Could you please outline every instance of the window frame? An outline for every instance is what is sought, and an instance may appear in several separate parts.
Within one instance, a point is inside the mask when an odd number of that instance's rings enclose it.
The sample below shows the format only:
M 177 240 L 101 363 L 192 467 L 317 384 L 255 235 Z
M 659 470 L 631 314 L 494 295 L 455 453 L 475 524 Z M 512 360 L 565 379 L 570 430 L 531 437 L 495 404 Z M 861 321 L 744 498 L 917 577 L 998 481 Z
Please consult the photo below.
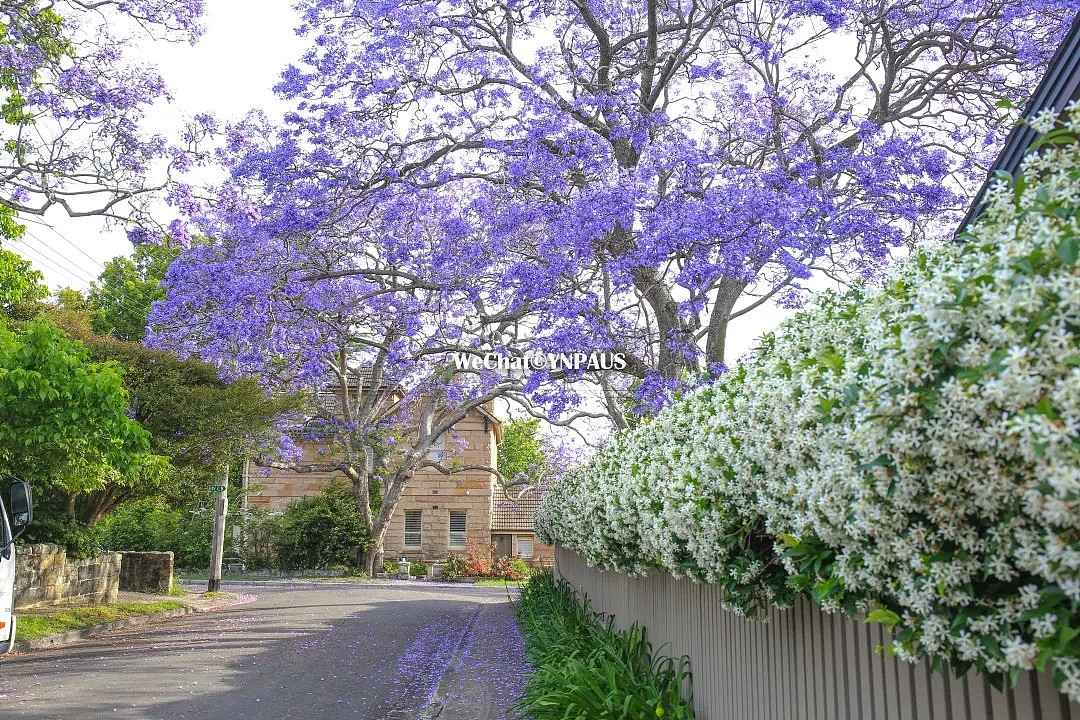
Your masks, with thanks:
M 535 536 L 530 536 L 518 535 L 515 536 L 516 554 L 524 558 L 533 558 L 535 555 Z M 522 540 L 528 541 L 529 550 L 530 550 L 528 554 L 522 553 L 520 544 Z
M 444 432 L 432 443 L 426 455 L 426 459 L 440 463 L 446 458 L 447 432 Z
M 456 550 L 467 548 L 468 530 L 468 511 L 464 509 L 449 509 L 448 522 L 448 548 Z M 454 530 L 455 521 L 454 523 L 455 514 L 459 514 L 460 518 L 462 529 L 457 531 Z M 455 534 L 457 534 L 459 539 L 459 544 L 455 544 Z
M 403 547 L 409 549 L 418 549 L 423 547 L 423 531 L 422 527 L 423 513 L 422 509 L 409 509 L 404 511 L 403 520 Z M 414 516 L 416 523 L 416 530 L 409 530 L 410 521 L 410 515 Z M 415 545 L 410 543 L 410 535 L 414 535 L 416 539 Z

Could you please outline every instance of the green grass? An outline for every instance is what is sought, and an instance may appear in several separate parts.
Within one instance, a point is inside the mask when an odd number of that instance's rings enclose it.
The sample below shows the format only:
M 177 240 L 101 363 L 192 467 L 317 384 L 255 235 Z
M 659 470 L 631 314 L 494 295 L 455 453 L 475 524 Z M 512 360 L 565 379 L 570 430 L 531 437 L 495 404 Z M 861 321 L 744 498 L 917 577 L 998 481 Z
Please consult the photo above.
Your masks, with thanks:
M 17 618 L 17 641 L 32 640 L 77 629 L 90 627 L 136 616 L 184 608 L 184 604 L 177 601 L 163 601 L 152 603 L 120 603 L 109 605 L 91 605 L 54 611 L 39 609 L 20 612 Z
M 476 580 L 475 586 L 487 586 L 502 587 L 506 586 L 517 587 L 522 587 L 528 584 L 528 580 L 509 580 L 497 578 L 484 578 Z

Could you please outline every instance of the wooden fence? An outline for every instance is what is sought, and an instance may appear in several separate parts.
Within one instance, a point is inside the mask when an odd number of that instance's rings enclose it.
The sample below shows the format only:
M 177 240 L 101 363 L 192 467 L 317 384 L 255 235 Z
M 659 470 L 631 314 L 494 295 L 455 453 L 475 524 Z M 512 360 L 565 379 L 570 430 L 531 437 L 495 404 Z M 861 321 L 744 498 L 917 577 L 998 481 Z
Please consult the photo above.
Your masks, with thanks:
M 556 574 L 589 596 L 595 610 L 613 615 L 620 629 L 636 623 L 646 627 L 650 641 L 666 655 L 691 657 L 695 709 L 698 720 L 1080 720 L 1080 705 L 1072 704 L 1054 688 L 1048 674 L 1029 673 L 1011 690 L 999 693 L 975 672 L 958 679 L 952 674 L 931 672 L 928 663 L 910 664 L 875 651 L 890 640 L 880 624 L 858 622 L 840 614 L 825 614 L 810 602 L 801 602 L 788 611 L 771 610 L 767 622 L 749 621 L 721 608 L 719 588 L 656 572 L 642 579 L 587 567 L 582 557 L 561 547 L 556 552 Z

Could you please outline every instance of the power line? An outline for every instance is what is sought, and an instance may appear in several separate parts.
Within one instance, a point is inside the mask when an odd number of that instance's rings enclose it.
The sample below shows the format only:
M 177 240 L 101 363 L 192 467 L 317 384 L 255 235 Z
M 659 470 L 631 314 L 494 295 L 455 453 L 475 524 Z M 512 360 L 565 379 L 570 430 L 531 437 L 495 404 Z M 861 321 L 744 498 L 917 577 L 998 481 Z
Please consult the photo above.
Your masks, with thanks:
M 105 265 L 85 252 L 58 230 L 55 227 L 47 226 L 51 231 L 68 245 L 74 249 L 102 270 L 105 270 Z
M 65 256 L 58 250 L 50 246 L 47 242 L 28 230 L 27 230 L 20 240 L 23 244 L 29 246 L 28 238 L 34 241 L 39 248 L 39 253 L 49 257 L 69 270 L 69 275 L 78 276 L 84 282 L 93 282 L 96 278 L 96 274 L 71 260 L 70 258 Z M 45 251 L 55 254 L 55 256 L 46 253 Z
M 147 311 L 149 308 L 135 307 L 129 304 L 123 296 L 107 292 L 104 286 L 98 286 L 98 291 L 103 298 L 119 303 L 121 307 L 135 314 L 140 315 Z M 107 269 L 105 265 L 88 254 L 56 228 L 50 225 L 42 225 L 48 229 L 67 244 L 93 263 L 104 272 Z M 100 272 L 91 283 L 96 283 L 100 278 Z M 45 242 L 38 238 L 43 243 Z
M 83 284 L 85 281 L 79 278 L 69 270 L 60 266 L 39 252 L 36 251 L 27 244 L 19 241 L 9 239 L 4 242 L 9 245 L 15 242 L 24 247 L 12 247 L 13 250 L 28 260 L 30 260 L 39 265 L 43 264 L 49 266 L 53 271 L 58 272 L 72 280 L 77 284 Z
M 36 260 L 46 263 L 57 271 L 76 281 L 76 284 L 94 284 L 98 278 L 89 276 L 90 271 L 82 266 L 72 263 L 70 264 L 57 258 L 46 254 L 40 249 L 33 247 L 21 237 L 18 241 L 27 251 L 33 251 Z M 116 303 L 121 308 L 137 316 L 145 314 L 146 308 L 134 306 L 121 295 L 109 292 L 101 286 L 99 290 L 101 296 Z M 50 245 L 43 239 L 27 231 L 27 234 L 45 249 L 60 255 L 61 251 Z M 90 260 L 100 265 L 96 260 Z

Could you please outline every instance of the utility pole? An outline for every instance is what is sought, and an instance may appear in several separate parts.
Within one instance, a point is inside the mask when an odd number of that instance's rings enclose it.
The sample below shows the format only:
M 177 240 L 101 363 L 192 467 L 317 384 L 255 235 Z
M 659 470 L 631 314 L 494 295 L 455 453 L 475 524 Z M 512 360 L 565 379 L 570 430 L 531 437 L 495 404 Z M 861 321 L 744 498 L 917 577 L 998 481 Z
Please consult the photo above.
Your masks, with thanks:
M 207 592 L 216 592 L 220 590 L 222 570 L 223 551 L 225 535 L 225 529 L 228 501 L 227 495 L 228 477 L 228 467 L 226 466 L 221 485 L 211 487 L 211 491 L 216 491 L 215 513 L 211 553 L 211 564 Z

